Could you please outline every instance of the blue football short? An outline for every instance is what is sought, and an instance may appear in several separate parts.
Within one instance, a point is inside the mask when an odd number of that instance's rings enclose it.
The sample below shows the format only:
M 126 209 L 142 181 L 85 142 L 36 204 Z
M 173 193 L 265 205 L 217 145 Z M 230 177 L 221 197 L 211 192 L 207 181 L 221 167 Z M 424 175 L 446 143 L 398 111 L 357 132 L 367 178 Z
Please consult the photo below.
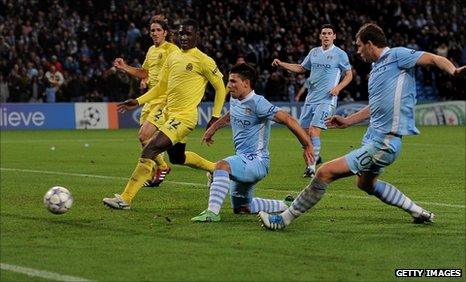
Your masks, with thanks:
M 253 155 L 234 155 L 224 159 L 230 166 L 231 171 L 230 178 L 231 178 L 230 185 L 231 204 L 234 211 L 237 212 L 244 208 L 248 207 L 254 196 L 254 185 L 268 174 L 268 167 L 269 163 L 268 159 L 261 159 Z
M 400 153 L 402 146 L 402 140 L 401 136 L 390 134 L 380 133 L 369 127 L 363 139 L 361 147 L 350 152 L 345 157 L 350 170 L 356 174 L 360 174 L 363 172 L 370 172 L 378 175 L 382 173 L 384 168 L 394 162 Z
M 323 129 L 327 129 L 327 126 L 325 124 L 325 119 L 331 116 L 335 113 L 335 107 L 331 104 L 324 103 L 320 104 L 311 104 L 307 105 L 305 104 L 302 110 L 299 120 L 300 125 L 302 128 L 317 127 Z

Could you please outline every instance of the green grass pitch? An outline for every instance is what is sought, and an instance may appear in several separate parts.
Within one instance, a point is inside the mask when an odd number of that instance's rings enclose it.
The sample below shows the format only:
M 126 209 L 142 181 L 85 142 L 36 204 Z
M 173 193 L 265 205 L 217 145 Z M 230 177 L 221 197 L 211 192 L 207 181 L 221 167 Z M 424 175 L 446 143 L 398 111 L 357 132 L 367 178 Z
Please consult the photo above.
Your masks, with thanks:
M 261 228 L 256 215 L 233 215 L 228 199 L 221 210 L 221 223 L 195 224 L 189 220 L 207 207 L 208 195 L 205 173 L 177 165 L 159 189 L 142 189 L 133 202 L 133 209 L 129 211 L 114 211 L 102 206 L 102 198 L 121 193 L 140 153 L 136 130 L 92 131 L 1 131 L 1 263 L 93 280 L 116 281 L 170 280 L 175 281 L 305 281 L 314 280 L 337 281 L 393 281 L 395 268 L 463 268 L 463 277 L 451 280 L 464 280 L 465 260 L 465 127 L 422 127 L 420 136 L 404 138 L 402 153 L 396 162 L 387 168 L 381 179 L 392 183 L 421 206 L 436 213 L 436 223 L 416 226 L 407 213 L 387 205 L 357 189 L 354 176 L 331 184 L 322 202 L 283 231 L 271 232 Z M 271 167 L 269 175 L 256 186 L 256 196 L 280 199 L 290 193 L 297 194 L 308 182 L 301 177 L 304 167 L 300 145 L 287 128 L 273 128 L 270 145 Z M 327 161 L 358 147 L 365 127 L 326 131 L 322 137 L 322 156 Z M 225 127 L 214 137 L 215 143 L 211 148 L 200 144 L 202 130 L 198 129 L 190 137 L 188 148 L 211 160 L 218 160 L 233 153 L 230 129 Z M 42 197 L 49 188 L 56 185 L 67 187 L 74 196 L 73 208 L 64 215 L 52 215 L 43 206 Z M 45 280 L 1 268 L 1 281 Z

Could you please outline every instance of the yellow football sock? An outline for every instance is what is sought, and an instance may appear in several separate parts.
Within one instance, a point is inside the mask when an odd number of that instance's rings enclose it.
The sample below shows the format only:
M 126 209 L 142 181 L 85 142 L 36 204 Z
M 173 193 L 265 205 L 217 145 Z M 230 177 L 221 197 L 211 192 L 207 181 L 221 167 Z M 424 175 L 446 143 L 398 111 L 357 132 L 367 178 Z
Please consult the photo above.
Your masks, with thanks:
M 124 191 L 121 196 L 125 202 L 130 203 L 135 196 L 143 185 L 145 181 L 151 179 L 153 170 L 155 166 L 155 162 L 153 160 L 145 158 L 140 158 L 137 165 L 130 178 L 126 186 Z
M 160 153 L 162 154 L 157 155 L 154 160 L 157 166 L 157 169 L 165 170 L 169 168 L 168 164 L 167 163 L 164 159 L 164 153 Z
M 194 152 L 187 151 L 186 150 L 185 155 L 186 156 L 184 165 L 197 169 L 205 170 L 206 171 L 213 172 L 215 168 L 215 163 L 209 161 L 203 158 Z

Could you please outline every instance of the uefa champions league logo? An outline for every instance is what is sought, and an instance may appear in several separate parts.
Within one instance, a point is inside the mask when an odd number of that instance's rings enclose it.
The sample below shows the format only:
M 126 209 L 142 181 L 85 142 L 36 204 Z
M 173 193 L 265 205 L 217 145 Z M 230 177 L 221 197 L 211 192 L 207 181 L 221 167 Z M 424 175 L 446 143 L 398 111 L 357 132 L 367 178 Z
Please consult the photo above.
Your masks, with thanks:
M 83 111 L 83 118 L 84 119 L 80 120 L 80 125 L 84 127 L 85 128 L 89 128 L 96 127 L 99 123 L 101 119 L 101 115 L 98 109 L 97 109 L 93 107 L 89 107 Z

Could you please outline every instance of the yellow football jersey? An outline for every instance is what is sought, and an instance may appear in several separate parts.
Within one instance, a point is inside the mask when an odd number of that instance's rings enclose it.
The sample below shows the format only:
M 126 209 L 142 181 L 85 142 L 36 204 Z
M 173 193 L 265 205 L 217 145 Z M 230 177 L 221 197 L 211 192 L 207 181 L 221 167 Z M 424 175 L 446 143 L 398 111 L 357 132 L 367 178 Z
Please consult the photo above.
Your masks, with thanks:
M 154 45 L 149 48 L 146 55 L 142 68 L 148 71 L 149 75 L 148 82 L 148 87 L 149 89 L 153 87 L 157 84 L 159 80 L 159 76 L 162 70 L 164 64 L 167 58 L 173 51 L 176 51 L 180 49 L 174 44 L 169 42 L 164 42 L 163 44 L 157 47 Z
M 215 97 L 213 113 L 213 117 L 219 117 L 225 100 L 226 93 L 222 75 L 213 59 L 196 48 L 185 51 L 182 50 L 171 53 L 167 59 L 163 68 L 159 83 L 145 94 L 137 99 L 140 105 L 161 96 L 161 92 L 166 92 L 167 98 L 167 103 L 164 112 L 169 117 L 175 116 L 190 121 L 195 125 L 197 122 L 197 108 L 205 92 L 207 81 L 212 84 L 216 92 Z

